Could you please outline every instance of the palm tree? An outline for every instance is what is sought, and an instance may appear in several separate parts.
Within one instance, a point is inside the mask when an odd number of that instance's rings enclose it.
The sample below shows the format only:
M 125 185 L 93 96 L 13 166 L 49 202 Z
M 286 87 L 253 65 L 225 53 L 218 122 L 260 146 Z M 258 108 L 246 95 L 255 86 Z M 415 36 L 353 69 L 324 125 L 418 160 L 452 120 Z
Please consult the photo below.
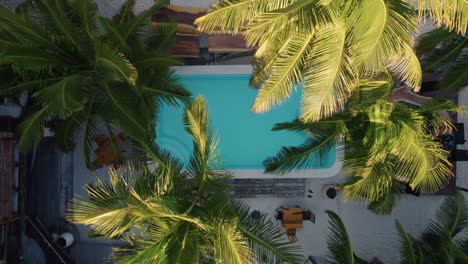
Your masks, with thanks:
M 401 252 L 401 263 L 405 264 L 428 263 L 428 264 L 455 263 L 459 264 L 468 263 L 468 238 L 462 234 L 468 230 L 468 205 L 460 192 L 458 192 L 454 195 L 449 197 L 444 201 L 435 217 L 423 233 L 420 239 L 415 238 L 406 232 L 400 223 L 396 220 L 396 225 L 401 238 L 402 249 Z
M 337 141 L 345 145 L 344 156 L 344 171 L 349 180 L 343 186 L 344 197 L 349 200 L 363 200 L 368 203 L 370 209 L 377 213 L 390 213 L 399 197 L 401 183 L 408 184 L 415 190 L 427 193 L 437 191 L 447 183 L 451 176 L 451 166 L 447 158 L 448 152 L 442 149 L 441 144 L 435 141 L 435 135 L 450 130 L 451 124 L 445 111 L 457 111 L 457 107 L 452 103 L 446 100 L 435 100 L 417 109 L 412 109 L 401 103 L 391 102 L 387 98 L 394 87 L 388 76 L 379 80 L 375 79 L 364 85 L 359 87 L 350 99 L 346 110 L 325 119 L 310 123 L 304 123 L 298 120 L 292 122 L 277 124 L 272 130 L 303 131 L 311 136 L 303 145 L 295 147 L 284 147 L 276 156 L 265 159 L 264 164 L 267 172 L 271 173 L 282 174 L 297 168 L 308 168 L 309 164 L 317 160 L 322 160 L 323 153 L 327 152 Z
M 80 198 L 73 201 L 68 218 L 74 223 L 89 225 L 94 233 L 112 239 L 122 239 L 130 243 L 131 247 L 118 249 L 114 255 L 118 263 L 282 263 L 302 263 L 303 259 L 299 252 L 299 248 L 283 240 L 283 233 L 263 214 L 254 218 L 250 216 L 249 208 L 239 202 L 232 201 L 226 181 L 231 175 L 211 170 L 218 157 L 216 146 L 218 141 L 213 132 L 207 114 L 206 101 L 200 96 L 186 110 L 184 116 L 185 128 L 193 137 L 193 154 L 186 169 L 168 153 L 157 148 L 147 146 L 150 160 L 158 160 L 158 167 L 152 172 L 144 167 L 137 169 L 130 167 L 119 171 L 111 170 L 109 174 L 109 183 L 100 180 L 94 185 L 86 186 L 89 199 Z
M 0 95 L 17 95 L 26 90 L 32 97 L 34 104 L 19 127 L 20 132 L 19 149 L 25 152 L 39 142 L 45 125 L 49 122 L 53 123 L 58 143 L 64 151 L 72 149 L 79 130 L 83 131 L 84 162 L 90 167 L 88 154 L 99 124 L 103 124 L 113 139 L 112 127 L 116 127 L 135 140 L 147 140 L 154 137 L 155 116 L 158 103 L 163 101 L 171 104 L 186 103 L 191 94 L 176 81 L 170 67 L 174 62 L 167 51 L 173 38 L 175 28 L 169 25 L 161 26 L 147 33 L 148 18 L 162 6 L 164 1 L 157 1 L 152 7 L 138 15 L 133 15 L 132 10 L 135 0 L 129 0 L 114 19 L 99 17 L 91 0 L 27 0 L 19 6 L 15 13 L 0 3 L 0 65 L 15 73 L 15 77 L 1 82 Z
M 219 32 L 243 35 L 248 45 L 258 47 L 254 60 L 254 70 L 250 85 L 259 89 L 257 97 L 251 109 L 256 112 L 264 112 L 281 103 L 301 84 L 303 86 L 301 110 L 301 121 L 314 121 L 331 116 L 335 112 L 342 110 L 348 98 L 363 79 L 388 67 L 399 78 L 406 81 L 415 91 L 419 91 L 422 75 L 420 65 L 412 49 L 412 37 L 409 32 L 416 30 L 417 19 L 415 15 L 419 10 L 420 16 L 428 16 L 440 24 L 454 29 L 461 33 L 466 33 L 468 5 L 464 0 L 441 1 L 415 0 L 410 4 L 406 1 L 368 0 L 349 1 L 337 0 L 307 0 L 285 1 L 251 0 L 232 0 L 219 2 L 212 7 L 208 14 L 196 20 L 199 30 L 211 33 Z M 411 4 L 418 7 L 417 11 Z
M 468 85 L 468 39 L 466 36 L 457 34 L 444 28 L 439 28 L 424 34 L 419 38 L 416 47 L 417 56 L 422 56 L 422 61 L 423 70 L 428 72 L 441 69 L 444 70 L 440 81 L 441 91 L 448 93 L 453 93 L 461 90 Z

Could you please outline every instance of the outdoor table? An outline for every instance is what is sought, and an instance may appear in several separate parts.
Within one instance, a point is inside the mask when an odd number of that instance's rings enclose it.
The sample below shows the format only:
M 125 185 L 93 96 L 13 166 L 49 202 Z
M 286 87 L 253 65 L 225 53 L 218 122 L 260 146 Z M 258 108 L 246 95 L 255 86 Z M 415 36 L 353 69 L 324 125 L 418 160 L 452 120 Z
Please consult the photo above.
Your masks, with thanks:
M 303 226 L 303 212 L 302 208 L 284 208 L 283 211 L 283 215 L 282 224 L 286 229 L 297 228 L 302 228 Z

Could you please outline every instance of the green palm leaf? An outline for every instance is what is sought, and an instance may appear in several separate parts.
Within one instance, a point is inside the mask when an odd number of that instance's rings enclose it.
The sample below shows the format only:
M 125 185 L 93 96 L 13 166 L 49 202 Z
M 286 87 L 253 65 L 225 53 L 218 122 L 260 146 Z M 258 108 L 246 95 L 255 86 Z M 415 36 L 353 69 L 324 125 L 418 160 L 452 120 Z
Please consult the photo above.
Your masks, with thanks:
M 61 59 L 38 48 L 32 47 L 18 46 L 3 49 L 2 53 L 0 53 L 0 64 L 11 64 L 17 67 L 21 67 L 27 69 L 46 69 L 53 66 L 62 66 L 65 64 Z
M 64 78 L 58 82 L 49 86 L 38 91 L 35 95 L 37 97 L 43 102 L 50 105 L 54 112 L 71 112 L 79 110 L 82 106 L 82 101 L 84 96 L 81 89 L 81 85 L 82 77 L 78 75 L 73 75 Z
M 97 30 L 96 11 L 93 5 L 93 1 L 89 0 L 74 0 L 71 5 L 74 11 L 80 19 L 83 26 L 85 32 L 90 35 L 93 36 L 97 36 L 98 34 Z
M 468 25 L 468 3 L 465 2 L 467 1 L 459 0 L 443 1 L 439 0 L 412 0 L 417 6 L 419 13 L 420 17 L 428 16 L 439 26 L 445 27 L 458 33 L 463 35 L 466 33 Z
M 7 7 L 0 3 L 0 28 L 12 32 L 12 34 L 19 37 L 23 40 L 34 43 L 36 43 L 43 47 L 47 47 L 52 48 L 57 50 L 61 50 L 54 42 L 47 38 L 48 34 L 44 31 L 38 27 L 26 20 L 23 16 L 16 14 L 9 9 Z
M 306 122 L 311 122 L 328 117 L 342 109 L 347 99 L 350 95 L 353 89 L 354 84 L 357 80 L 357 71 L 353 66 L 345 48 L 345 32 L 343 28 L 339 27 L 328 27 L 318 31 L 317 36 L 312 44 L 313 48 L 312 54 L 304 74 L 304 89 L 301 104 L 301 118 Z
M 21 135 L 18 145 L 20 151 L 25 151 L 30 149 L 34 146 L 38 144 L 42 138 L 44 127 L 49 118 L 53 115 L 48 107 L 44 107 L 38 111 L 31 115 L 22 122 L 19 126 L 20 135 Z
M 324 157 L 335 144 L 339 132 L 331 130 L 329 134 L 323 135 L 318 135 L 314 138 L 309 139 L 303 144 L 298 147 L 283 147 L 279 153 L 274 157 L 267 158 L 263 163 L 265 167 L 265 173 L 271 173 L 284 174 L 293 170 L 294 169 L 309 168 L 310 164 L 322 161 Z
M 122 26 L 125 28 L 124 37 L 127 38 L 132 35 L 136 33 L 140 30 L 141 27 L 146 26 L 148 25 L 149 19 L 149 18 L 157 12 L 160 8 L 164 6 L 167 2 L 166 0 L 157 0 L 152 6 L 141 13 L 133 17 L 126 22 L 126 25 Z
M 65 36 L 68 41 L 81 52 L 82 52 L 80 45 L 77 38 L 79 36 L 77 31 L 76 33 L 70 19 L 63 11 L 70 6 L 68 6 L 69 3 L 65 1 L 47 0 L 41 0 L 36 2 L 38 7 L 43 11 L 43 14 L 53 21 L 54 25 L 58 30 L 59 34 Z M 86 53 L 81 55 L 86 56 Z
M 402 249 L 401 252 L 401 261 L 402 263 L 413 264 L 423 264 L 424 262 L 424 256 L 420 247 L 417 241 L 410 235 L 405 231 L 403 227 L 398 220 L 395 221 L 397 229 L 397 230 L 401 238 Z
M 128 82 L 129 84 L 134 85 L 136 81 L 138 74 L 134 66 L 126 59 L 124 55 L 106 45 L 99 45 L 96 50 L 96 67 L 99 73 L 102 74 L 102 77 L 111 80 L 115 80 L 122 79 Z
M 468 85 L 468 52 L 465 50 L 463 50 L 450 66 L 446 73 L 443 77 L 440 83 L 441 89 L 449 93 L 453 93 L 461 89 L 462 89 Z M 468 41 L 465 42 L 468 44 Z
M 258 113 L 268 111 L 271 107 L 281 103 L 290 96 L 294 86 L 299 85 L 303 76 L 301 71 L 305 66 L 306 58 L 311 55 L 312 50 L 311 43 L 314 37 L 314 34 L 310 33 L 308 34 L 300 34 L 296 36 L 290 41 L 288 46 L 285 50 L 284 55 L 279 57 L 275 65 L 275 69 L 269 79 L 264 83 L 259 91 L 254 103 L 251 109 Z
M 195 23 L 201 31 L 210 32 L 222 31 L 225 32 L 237 33 L 241 31 L 245 25 L 245 16 L 248 19 L 252 17 L 256 6 L 260 9 L 265 9 L 268 4 L 267 1 L 251 0 L 229 0 L 227 1 L 223 1 L 213 5 L 208 14 L 195 20 Z
M 338 215 L 331 211 L 327 210 L 326 212 L 330 218 L 329 222 L 330 226 L 329 229 L 331 233 L 329 233 L 327 241 L 329 253 L 328 251 L 327 256 L 327 263 L 332 264 L 352 264 L 357 263 L 354 258 L 354 254 L 351 243 L 350 239 L 347 233 L 346 228 L 341 220 Z
M 220 219 L 216 227 L 216 236 L 214 239 L 214 252 L 215 258 L 219 261 L 226 263 L 240 264 L 253 262 L 253 255 L 249 246 L 245 238 L 233 224 L 229 223 L 224 223 L 225 220 Z
M 113 114 L 106 116 L 111 120 L 117 123 L 122 130 L 128 135 L 132 137 L 134 140 L 145 141 L 149 140 L 150 135 L 144 119 L 146 113 L 139 113 L 135 93 L 131 91 L 131 87 L 125 84 L 114 83 L 110 85 L 105 84 L 103 85 L 107 95 L 106 101 L 101 103 L 114 112 L 119 114 Z

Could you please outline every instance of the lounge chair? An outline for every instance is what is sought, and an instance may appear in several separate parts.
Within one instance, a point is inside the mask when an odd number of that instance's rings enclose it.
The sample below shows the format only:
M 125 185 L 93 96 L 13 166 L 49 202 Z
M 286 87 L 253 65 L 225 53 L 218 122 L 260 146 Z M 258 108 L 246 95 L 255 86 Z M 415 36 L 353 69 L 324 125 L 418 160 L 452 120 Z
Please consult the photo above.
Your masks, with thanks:
M 114 168 L 117 168 L 121 166 L 122 154 L 121 152 L 115 153 L 111 139 L 101 134 L 96 137 L 95 141 L 98 146 L 99 147 L 95 150 L 96 158 L 94 162 L 93 160 L 93 164 L 96 168 L 100 168 L 107 165 L 113 164 Z M 115 143 L 118 145 L 122 144 L 125 140 L 125 136 L 121 133 L 115 137 Z

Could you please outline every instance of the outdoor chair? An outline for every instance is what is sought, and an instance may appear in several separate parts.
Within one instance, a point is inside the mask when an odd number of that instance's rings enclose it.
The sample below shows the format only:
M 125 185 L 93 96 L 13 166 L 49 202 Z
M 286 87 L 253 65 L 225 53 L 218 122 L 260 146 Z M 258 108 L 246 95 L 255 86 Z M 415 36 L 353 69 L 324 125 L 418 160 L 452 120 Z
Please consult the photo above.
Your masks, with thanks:
M 315 224 L 315 215 L 309 210 L 305 211 L 303 211 L 303 220 L 308 220 Z
M 283 220 L 283 212 L 282 211 L 278 211 L 276 215 L 275 214 L 275 219 L 278 220 Z
M 291 229 L 287 229 L 287 235 L 290 242 L 294 242 L 298 241 L 298 239 L 296 235 L 296 229 L 294 228 L 289 228 Z

